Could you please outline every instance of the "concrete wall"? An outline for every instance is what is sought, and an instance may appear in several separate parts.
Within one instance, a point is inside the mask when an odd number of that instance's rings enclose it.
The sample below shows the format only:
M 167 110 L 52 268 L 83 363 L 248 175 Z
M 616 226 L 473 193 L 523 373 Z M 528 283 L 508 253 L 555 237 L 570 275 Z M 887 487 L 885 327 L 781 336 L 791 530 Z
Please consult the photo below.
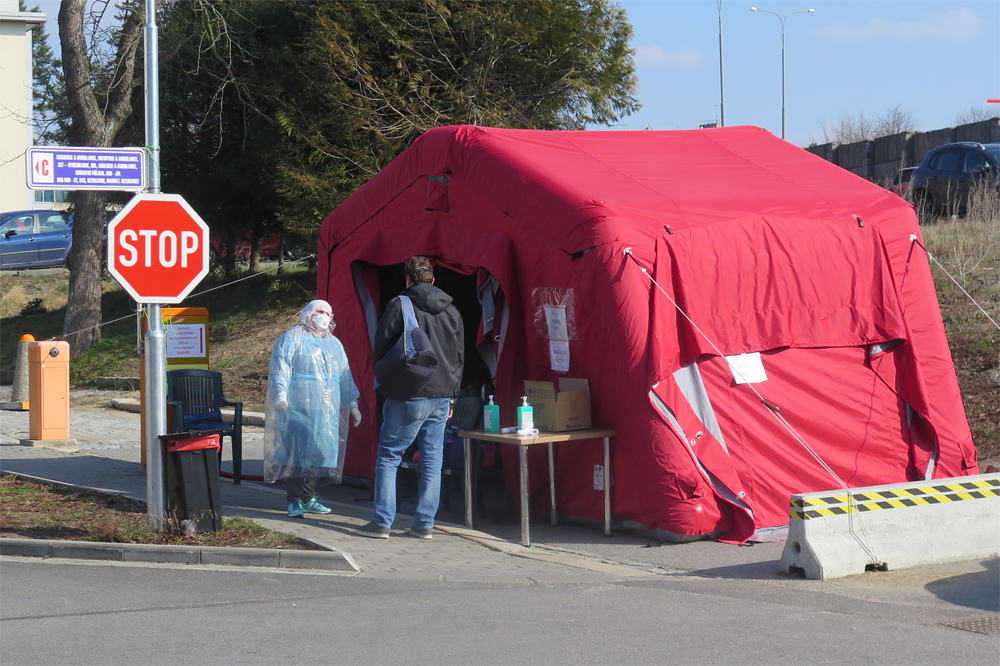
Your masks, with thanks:
M 17 0 L 0 0 L 0 89 L 0 108 L 3 112 L 0 116 L 0 211 L 30 209 L 34 207 L 34 194 L 26 185 L 25 151 L 33 141 L 31 28 L 47 19 L 44 13 L 18 12 Z
M 1000 142 L 1000 117 L 984 121 L 927 132 L 907 132 L 878 138 L 874 140 L 845 144 L 832 143 L 810 146 L 807 150 L 862 177 L 881 184 L 891 180 L 902 167 L 917 166 L 931 149 L 947 143 L 965 141 L 985 143 Z

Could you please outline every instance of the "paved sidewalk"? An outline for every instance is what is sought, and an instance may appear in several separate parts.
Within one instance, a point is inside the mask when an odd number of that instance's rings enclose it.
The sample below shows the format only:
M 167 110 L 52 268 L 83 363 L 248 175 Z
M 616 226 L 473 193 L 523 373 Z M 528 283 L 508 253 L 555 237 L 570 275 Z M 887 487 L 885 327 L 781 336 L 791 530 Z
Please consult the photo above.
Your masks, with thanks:
M 517 544 L 510 544 L 489 535 L 455 527 L 436 530 L 431 541 L 406 536 L 410 516 L 400 515 L 390 540 L 376 540 L 355 536 L 350 531 L 371 519 L 370 501 L 344 502 L 328 499 L 331 490 L 367 499 L 367 490 L 328 488 L 322 493 L 335 512 L 324 516 L 308 514 L 304 520 L 287 517 L 283 488 L 246 481 L 238 487 L 223 479 L 222 498 L 225 515 L 248 517 L 271 529 L 302 536 L 350 553 L 362 569 L 360 576 L 417 580 L 521 583 L 554 582 L 595 582 L 647 577 L 651 572 L 561 552 L 528 552 Z M 18 439 L 27 435 L 28 413 L 4 412 L 0 426 L 0 469 L 79 486 L 119 493 L 145 501 L 146 477 L 140 461 L 139 416 L 106 408 L 115 393 L 82 391 L 72 394 L 71 434 L 80 444 L 79 454 L 17 445 Z M 244 447 L 251 473 L 254 469 L 254 455 L 259 466 L 262 430 L 252 428 L 244 429 Z M 224 464 L 231 459 L 227 445 Z

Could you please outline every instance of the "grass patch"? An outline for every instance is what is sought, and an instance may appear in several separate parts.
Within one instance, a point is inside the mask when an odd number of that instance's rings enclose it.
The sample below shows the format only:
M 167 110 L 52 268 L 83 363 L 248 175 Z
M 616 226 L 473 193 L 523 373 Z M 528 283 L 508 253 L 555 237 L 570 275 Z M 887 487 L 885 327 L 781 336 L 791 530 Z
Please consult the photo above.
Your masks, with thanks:
M 149 528 L 145 503 L 119 496 L 33 482 L 11 475 L 5 475 L 0 478 L 0 536 L 11 537 L 120 543 L 215 546 L 310 550 L 320 550 L 294 536 L 267 529 L 248 519 L 237 517 L 224 518 L 222 529 L 216 532 L 196 535 L 184 535 L 173 532 L 159 532 Z
M 1000 332 L 936 264 L 931 262 L 937 293 L 968 420 L 981 462 L 1000 462 L 1000 434 L 996 425 L 1000 422 Z M 1000 322 L 1000 195 L 994 187 L 973 188 L 966 216 L 944 216 L 921 228 L 926 248 L 995 321 Z

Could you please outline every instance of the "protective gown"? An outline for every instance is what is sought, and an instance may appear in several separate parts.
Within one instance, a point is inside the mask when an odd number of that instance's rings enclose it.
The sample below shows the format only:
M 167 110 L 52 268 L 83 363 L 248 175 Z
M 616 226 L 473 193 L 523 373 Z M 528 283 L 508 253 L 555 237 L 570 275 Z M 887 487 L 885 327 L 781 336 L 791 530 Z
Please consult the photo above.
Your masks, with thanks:
M 331 479 L 335 484 L 341 481 L 348 432 L 348 420 L 352 409 L 356 409 L 359 394 L 352 377 L 343 345 L 327 328 L 318 331 L 309 323 L 317 302 L 313 301 L 300 314 L 303 323 L 292 328 L 278 339 L 271 354 L 266 405 L 264 454 L 264 476 L 267 483 L 288 477 L 314 476 Z M 284 401 L 288 404 L 284 412 L 275 409 L 275 404 Z

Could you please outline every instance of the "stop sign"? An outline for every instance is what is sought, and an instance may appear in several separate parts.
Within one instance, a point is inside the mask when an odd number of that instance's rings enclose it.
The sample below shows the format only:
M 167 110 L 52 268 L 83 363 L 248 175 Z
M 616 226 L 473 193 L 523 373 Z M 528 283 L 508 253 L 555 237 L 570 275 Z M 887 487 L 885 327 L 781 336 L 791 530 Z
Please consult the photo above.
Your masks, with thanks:
M 108 225 L 107 234 L 108 270 L 122 285 L 138 303 L 179 303 L 209 272 L 209 228 L 181 196 L 169 194 L 137 194 Z

